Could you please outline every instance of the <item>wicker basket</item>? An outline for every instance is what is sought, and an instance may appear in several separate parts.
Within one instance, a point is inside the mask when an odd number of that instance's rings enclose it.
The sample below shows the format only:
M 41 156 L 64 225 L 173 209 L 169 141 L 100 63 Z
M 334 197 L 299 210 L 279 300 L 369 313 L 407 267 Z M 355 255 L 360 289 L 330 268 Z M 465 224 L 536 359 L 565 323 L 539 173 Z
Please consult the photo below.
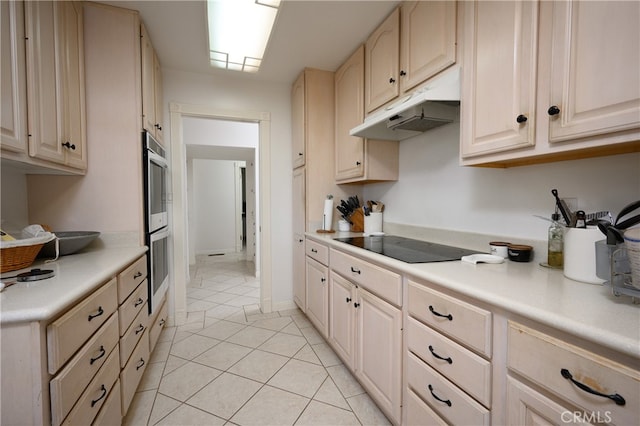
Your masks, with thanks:
M 0 255 L 1 263 L 0 272 L 3 273 L 17 270 L 28 267 L 34 262 L 37 255 L 44 245 L 44 243 L 30 245 L 4 248 L 0 249 Z

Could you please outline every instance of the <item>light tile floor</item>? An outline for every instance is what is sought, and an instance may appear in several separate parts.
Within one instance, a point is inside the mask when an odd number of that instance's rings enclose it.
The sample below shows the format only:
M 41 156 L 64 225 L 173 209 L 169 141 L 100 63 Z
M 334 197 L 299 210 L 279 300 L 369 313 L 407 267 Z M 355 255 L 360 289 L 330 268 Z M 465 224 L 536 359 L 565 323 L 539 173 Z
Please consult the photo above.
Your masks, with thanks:
M 222 256 L 199 256 L 195 267 L 191 269 L 192 280 L 187 289 L 188 317 L 185 325 L 167 328 L 163 331 L 124 421 L 126 425 L 374 425 L 390 423 L 300 310 L 281 311 L 263 315 L 259 310 L 259 280 L 252 276 L 252 264 L 246 262 L 242 254 L 227 254 Z

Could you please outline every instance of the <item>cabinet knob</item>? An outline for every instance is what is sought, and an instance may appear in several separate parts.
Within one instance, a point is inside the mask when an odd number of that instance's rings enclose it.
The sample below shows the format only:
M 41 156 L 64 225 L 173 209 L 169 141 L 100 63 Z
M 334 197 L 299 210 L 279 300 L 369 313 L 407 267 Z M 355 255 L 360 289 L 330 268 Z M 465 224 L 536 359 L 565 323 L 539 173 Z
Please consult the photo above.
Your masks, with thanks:
M 76 148 L 75 144 L 71 144 L 69 141 L 65 141 L 67 142 L 62 143 L 62 146 L 72 150 L 75 150 Z
M 298 153 L 299 156 L 303 156 L 303 153 L 301 152 Z
M 403 70 L 400 71 L 400 76 L 405 76 L 407 75 L 405 71 Z
M 326 282 L 326 278 L 322 277 L 320 281 L 322 282 L 320 283 L 322 283 Z
M 556 106 L 555 105 L 550 107 L 549 107 L 548 111 L 548 115 L 552 116 L 556 115 L 560 113 L 560 109 Z
M 527 121 L 527 117 L 525 115 L 519 114 L 516 119 L 517 123 L 521 124 L 526 122 Z
M 356 161 L 356 166 L 360 166 L 361 164 L 361 162 L 360 161 Z
M 349 303 L 353 300 L 351 298 L 347 297 L 346 299 L 346 303 Z
M 159 130 L 161 131 L 162 130 L 162 126 L 161 126 L 157 123 L 153 126 L 155 127 Z
M 389 80 L 389 83 L 392 84 L 396 82 L 396 81 L 392 76 Z
M 358 303 L 354 303 L 354 307 L 357 308 L 361 305 Z

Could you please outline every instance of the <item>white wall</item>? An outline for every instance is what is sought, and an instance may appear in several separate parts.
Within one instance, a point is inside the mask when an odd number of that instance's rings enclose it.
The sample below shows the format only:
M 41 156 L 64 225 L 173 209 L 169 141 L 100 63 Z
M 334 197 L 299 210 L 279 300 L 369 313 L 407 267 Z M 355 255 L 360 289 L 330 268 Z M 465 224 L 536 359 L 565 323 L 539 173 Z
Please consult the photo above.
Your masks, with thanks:
M 273 211 L 270 224 L 272 239 L 271 244 L 272 262 L 271 269 L 278 272 L 277 279 L 273 279 L 272 299 L 274 304 L 292 302 L 292 273 L 291 182 L 292 178 L 291 159 L 290 84 L 271 84 L 223 79 L 219 77 L 190 73 L 169 69 L 163 69 L 163 80 L 164 98 L 167 103 L 165 117 L 169 117 L 168 102 L 198 105 L 204 105 L 232 112 L 268 112 L 271 116 L 271 150 L 270 175 L 272 192 L 271 203 Z
M 194 244 L 196 254 L 213 254 L 234 252 L 236 245 L 236 217 L 240 212 L 236 212 L 235 165 L 233 161 L 193 159 L 193 207 L 194 235 L 195 239 Z
M 546 240 L 548 223 L 532 215 L 550 216 L 556 206 L 550 191 L 554 188 L 558 189 L 560 196 L 577 198 L 578 208 L 590 212 L 609 210 L 617 213 L 623 206 L 640 198 L 640 153 L 501 169 L 470 167 L 460 167 L 459 162 L 459 123 L 456 122 L 400 142 L 400 169 L 398 182 L 364 186 L 364 198 L 385 202 L 385 222 L 390 222 L 495 235 L 502 235 L 518 239 Z
M 1 202 L 0 206 L 1 210 L 0 215 L 2 229 L 7 232 L 14 232 L 22 229 L 28 225 L 27 179 L 25 173 L 2 163 L 1 172 Z

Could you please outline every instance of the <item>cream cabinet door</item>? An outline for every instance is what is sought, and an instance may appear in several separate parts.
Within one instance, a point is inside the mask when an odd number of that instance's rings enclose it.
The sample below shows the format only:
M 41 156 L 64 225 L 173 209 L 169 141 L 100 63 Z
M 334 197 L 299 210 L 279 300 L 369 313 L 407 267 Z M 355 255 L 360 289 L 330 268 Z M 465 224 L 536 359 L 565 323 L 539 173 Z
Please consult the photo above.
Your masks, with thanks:
M 305 100 L 305 73 L 302 72 L 292 87 L 291 99 L 292 109 L 292 161 L 294 169 L 305 164 L 305 133 L 306 123 Z
M 155 130 L 156 139 L 163 145 L 163 118 L 164 114 L 163 95 L 163 89 L 162 85 L 163 81 L 160 63 L 156 53 L 154 50 L 154 56 L 153 67 L 154 71 L 153 75 L 154 89 L 154 98 Z
M 27 66 L 27 102 L 29 137 L 29 152 L 31 156 L 79 168 L 86 168 L 86 156 L 85 149 L 86 139 L 85 116 L 84 80 L 83 29 L 83 15 L 81 2 L 65 2 L 39 1 L 41 2 L 25 2 L 25 11 Z
M 306 263 L 306 314 L 325 339 L 328 335 L 328 268 L 307 256 Z
M 591 425 L 590 419 L 594 419 L 600 425 L 599 421 L 610 422 L 605 411 L 599 412 L 585 413 L 562 406 L 522 383 L 509 376 L 507 379 L 507 408 L 508 424 L 526 426 L 559 426 L 569 424 Z
M 633 129 L 640 127 L 640 3 L 636 1 L 591 2 L 577 1 L 553 2 L 552 36 L 549 55 L 551 56 L 550 89 L 549 99 L 541 99 L 539 114 L 549 119 L 549 139 L 551 143 Z
M 2 1 L 0 5 L 0 17 L 1 47 L 3 55 L 0 74 L 1 112 L 0 116 L 1 124 L 1 147 L 12 151 L 27 152 L 27 140 L 26 83 L 25 79 L 26 75 L 24 12 L 24 2 L 13 1 L 15 2 Z
M 294 233 L 293 252 L 293 297 L 296 304 L 302 312 L 306 312 L 306 287 L 305 264 L 305 249 L 304 251 L 305 240 L 303 234 Z
M 399 423 L 401 415 L 402 347 L 402 315 L 401 311 L 362 288 L 358 288 L 356 301 L 357 317 L 357 328 L 356 332 L 357 348 L 356 376 L 362 381 L 370 395 L 395 423 Z
M 83 7 L 81 2 L 56 2 L 60 8 L 64 38 L 64 49 L 61 54 L 63 86 L 63 138 L 62 143 L 65 153 L 65 164 L 76 168 L 83 169 L 87 167 L 86 140 L 85 89 L 84 74 Z
M 328 339 L 333 348 L 336 352 L 350 369 L 354 369 L 355 355 L 355 316 L 356 310 L 354 306 L 355 302 L 354 292 L 356 287 L 338 274 L 332 273 L 330 277 L 329 288 L 329 335 Z
M 400 30 L 399 11 L 397 8 L 368 38 L 365 45 L 365 103 L 367 113 L 372 111 L 398 96 L 399 92 L 399 42 Z
M 411 1 L 403 3 L 401 7 L 400 72 L 400 90 L 404 93 L 452 65 L 456 62 L 456 1 Z
M 156 87 L 154 78 L 155 60 L 155 56 L 154 49 L 147 31 L 143 24 L 141 27 L 141 61 L 142 83 L 142 106 L 143 128 L 155 136 L 156 132 L 156 128 L 155 95 L 154 97 Z
M 535 142 L 536 83 L 538 2 L 533 1 L 523 2 L 463 2 L 464 11 L 463 80 L 461 110 L 461 154 L 463 158 L 532 146 Z
M 335 73 L 335 172 L 336 181 L 364 176 L 364 142 L 363 138 L 352 136 L 349 133 L 352 128 L 362 123 L 364 116 L 364 47 L 360 46 L 352 55 Z

